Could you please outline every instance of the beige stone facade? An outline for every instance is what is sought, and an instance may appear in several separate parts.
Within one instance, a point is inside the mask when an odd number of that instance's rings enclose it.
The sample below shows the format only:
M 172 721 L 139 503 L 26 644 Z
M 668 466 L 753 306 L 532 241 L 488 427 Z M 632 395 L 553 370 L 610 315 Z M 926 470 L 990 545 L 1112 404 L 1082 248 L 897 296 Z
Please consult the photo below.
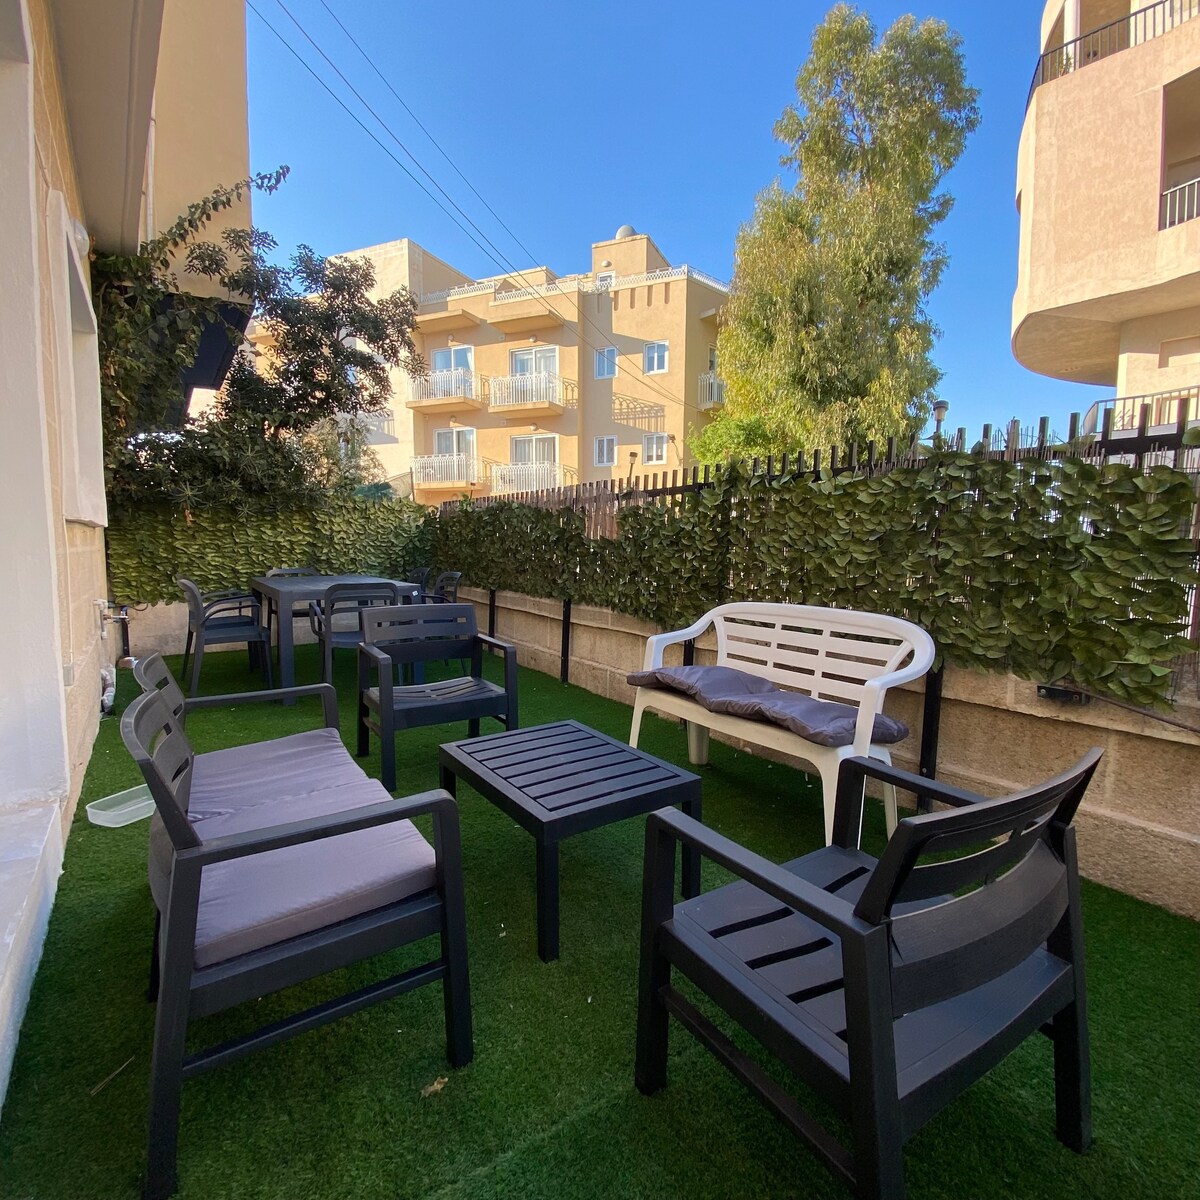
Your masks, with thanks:
M 0 573 L 14 622 L 0 692 L 0 1099 L 61 865 L 62 852 L 100 719 L 101 669 L 112 663 L 119 637 L 104 619 L 108 591 L 104 536 L 107 514 L 104 488 L 97 325 L 91 302 L 89 251 L 132 252 L 155 227 L 151 193 L 196 196 L 247 174 L 244 0 L 105 0 L 0 0 L 0 256 L 5 264 L 5 287 L 0 290 L 0 399 L 5 423 L 0 449 Z M 153 109 L 161 98 L 166 125 L 153 130 Z M 205 138 L 199 133 L 209 119 L 218 122 Z M 248 224 L 248 211 L 229 216 Z
M 1016 201 L 1020 217 L 1018 276 L 1012 312 L 1012 347 L 1017 359 L 1032 370 L 1057 378 L 1114 387 L 1116 429 L 1136 427 L 1143 402 L 1151 404 L 1151 424 L 1174 424 L 1182 407 L 1196 420 L 1196 389 L 1200 375 L 1200 0 L 1166 0 L 1148 5 L 1120 0 L 1048 0 L 1042 18 L 1041 49 L 1018 152 Z
M 723 283 L 685 266 L 673 267 L 649 237 L 623 226 L 615 238 L 593 244 L 588 271 L 561 278 L 545 266 L 476 281 L 407 239 L 347 253 L 373 261 L 381 294 L 406 285 L 420 298 L 417 343 L 431 373 L 422 379 L 394 373 L 394 398 L 386 417 L 376 423 L 369 439 L 389 478 L 411 478 L 416 498 L 429 504 L 462 495 L 503 494 L 644 474 L 671 474 L 693 465 L 685 445 L 690 429 L 703 425 L 723 395 L 715 364 L 717 317 L 728 291 Z

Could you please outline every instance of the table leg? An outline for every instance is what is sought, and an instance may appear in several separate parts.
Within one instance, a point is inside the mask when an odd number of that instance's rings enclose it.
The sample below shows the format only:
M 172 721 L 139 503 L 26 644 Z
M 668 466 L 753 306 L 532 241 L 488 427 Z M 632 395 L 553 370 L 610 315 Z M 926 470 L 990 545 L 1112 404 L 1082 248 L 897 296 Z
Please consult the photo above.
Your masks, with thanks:
M 440 766 L 439 773 L 439 785 L 441 789 L 449 793 L 452 798 L 456 798 L 456 790 L 457 778 L 454 772 L 446 766 Z
M 280 686 L 285 689 L 293 687 L 295 683 L 294 652 L 294 624 L 292 616 L 292 605 L 290 601 L 285 606 L 281 601 L 278 613 L 278 641 Z M 295 698 L 289 698 L 284 702 L 289 705 L 295 703 Z
M 700 895 L 700 878 L 701 856 L 697 849 L 689 844 L 684 844 L 682 852 L 681 875 L 681 892 L 686 900 Z M 702 801 L 698 789 L 695 799 L 683 802 L 681 806 L 684 813 L 698 822 L 702 822 Z
M 545 962 L 555 961 L 559 956 L 559 864 L 558 843 L 538 839 L 537 844 L 537 917 L 539 957 Z

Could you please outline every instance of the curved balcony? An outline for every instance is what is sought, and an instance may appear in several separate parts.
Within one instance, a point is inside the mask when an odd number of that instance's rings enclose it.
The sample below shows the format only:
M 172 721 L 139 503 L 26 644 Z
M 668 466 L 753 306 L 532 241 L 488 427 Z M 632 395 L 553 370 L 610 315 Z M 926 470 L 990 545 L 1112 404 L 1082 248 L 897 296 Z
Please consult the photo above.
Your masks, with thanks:
M 700 374 L 698 381 L 697 407 L 701 412 L 723 405 L 725 400 L 725 384 L 714 371 Z
M 414 456 L 411 461 L 412 484 L 416 488 L 441 488 L 464 487 L 475 485 L 486 479 L 483 461 L 473 456 L 460 454 L 430 455 Z

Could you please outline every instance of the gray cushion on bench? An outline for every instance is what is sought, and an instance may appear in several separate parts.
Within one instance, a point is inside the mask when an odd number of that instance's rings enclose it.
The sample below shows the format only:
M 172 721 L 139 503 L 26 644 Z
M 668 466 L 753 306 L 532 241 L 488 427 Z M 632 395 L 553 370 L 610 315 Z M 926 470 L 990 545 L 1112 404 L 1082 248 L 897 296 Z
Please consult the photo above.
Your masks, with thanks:
M 677 691 L 692 697 L 707 707 L 706 701 L 719 697 L 774 693 L 779 690 L 772 683 L 753 674 L 726 666 L 684 666 L 682 667 L 660 668 L 631 673 L 627 677 L 628 684 L 637 687 L 656 687 Z
M 706 706 L 710 711 L 770 722 L 783 727 L 816 744 L 832 747 L 848 746 L 853 742 L 858 709 L 853 706 L 815 698 L 801 693 L 778 690 L 772 695 L 718 697 Z M 872 742 L 878 744 L 890 744 L 903 740 L 910 731 L 903 722 L 880 713 L 874 720 Z
M 668 689 L 688 695 L 709 711 L 769 722 L 783 727 L 816 744 L 832 747 L 849 746 L 853 741 L 858 711 L 856 707 L 785 690 L 754 674 L 726 666 L 689 666 L 646 670 L 629 674 L 626 679 L 632 686 Z M 881 714 L 875 717 L 872 740 L 876 744 L 892 744 L 908 737 L 908 727 L 899 720 Z

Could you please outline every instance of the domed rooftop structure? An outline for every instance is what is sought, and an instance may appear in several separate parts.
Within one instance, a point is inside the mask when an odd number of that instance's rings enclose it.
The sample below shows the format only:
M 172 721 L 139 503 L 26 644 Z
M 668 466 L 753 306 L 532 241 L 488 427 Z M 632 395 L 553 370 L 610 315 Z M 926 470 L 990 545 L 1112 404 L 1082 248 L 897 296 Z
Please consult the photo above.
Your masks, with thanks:
M 614 236 L 615 239 L 620 239 L 635 236 L 637 232 L 631 224 L 624 224 L 619 227 Z

